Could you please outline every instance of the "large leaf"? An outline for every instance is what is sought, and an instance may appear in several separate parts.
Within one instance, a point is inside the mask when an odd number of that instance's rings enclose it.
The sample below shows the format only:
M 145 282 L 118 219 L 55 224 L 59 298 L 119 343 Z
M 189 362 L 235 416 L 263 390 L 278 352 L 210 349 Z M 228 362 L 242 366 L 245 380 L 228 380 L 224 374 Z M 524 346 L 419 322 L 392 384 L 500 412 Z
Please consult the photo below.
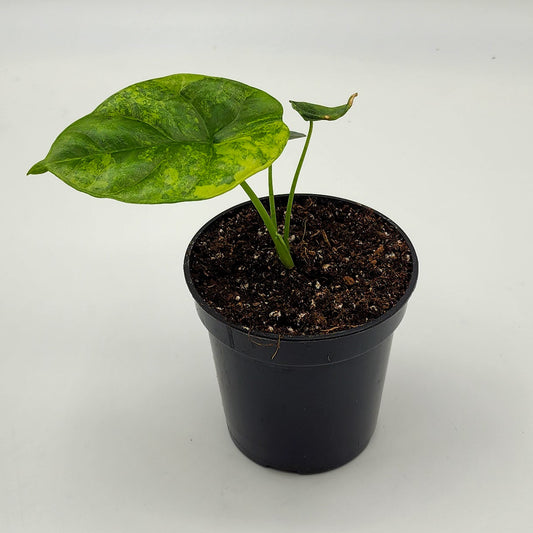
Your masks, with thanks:
M 277 100 L 262 91 L 232 80 L 189 74 L 177 74 L 132 85 L 108 98 L 96 110 L 67 127 L 54 142 L 46 158 L 32 167 L 28 173 L 37 174 L 50 171 L 72 187 L 97 197 L 107 197 L 134 203 L 167 203 L 210 198 L 226 192 L 257 172 L 269 166 L 281 153 L 289 137 L 289 130 L 282 120 L 282 106 Z
M 336 120 L 344 116 L 351 107 L 354 100 L 358 93 L 354 93 L 349 98 L 346 104 L 334 107 L 328 107 L 316 104 L 305 102 L 290 101 L 293 108 L 307 121 L 311 121 L 326 120 L 331 121 Z

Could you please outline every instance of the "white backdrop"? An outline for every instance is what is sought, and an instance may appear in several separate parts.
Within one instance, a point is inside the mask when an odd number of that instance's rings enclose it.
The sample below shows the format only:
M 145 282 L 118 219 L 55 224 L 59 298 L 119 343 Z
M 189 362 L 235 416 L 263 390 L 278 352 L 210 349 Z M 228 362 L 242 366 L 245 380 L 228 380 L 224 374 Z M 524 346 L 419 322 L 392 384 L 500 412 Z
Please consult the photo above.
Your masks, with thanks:
M 2 154 L 0 297 L 0 531 L 5 532 L 270 532 L 530 532 L 533 486 L 531 215 L 532 192 L 531 127 L 533 120 L 533 3 L 526 1 L 278 1 L 54 1 L 2 0 L 0 22 L 0 143 Z M 206 333 L 197 318 L 180 269 L 186 245 L 200 225 L 220 210 L 245 199 L 240 188 L 207 202 L 161 206 L 135 206 L 81 195 L 50 174 L 25 177 L 26 170 L 45 155 L 56 134 L 117 90 L 137 81 L 181 71 L 230 77 L 268 91 L 286 106 L 285 120 L 293 130 L 306 127 L 287 103 L 290 98 L 338 106 L 353 90 L 360 93 L 349 115 L 335 123 L 317 124 L 298 190 L 343 196 L 365 203 L 392 217 L 412 237 L 422 263 L 419 284 L 394 342 L 377 431 L 368 449 L 351 464 L 330 473 L 305 477 L 263 469 L 239 454 L 227 435 Z M 287 192 L 300 147 L 295 140 L 276 166 L 276 191 Z M 262 173 L 249 181 L 260 192 L 266 191 L 266 176 Z

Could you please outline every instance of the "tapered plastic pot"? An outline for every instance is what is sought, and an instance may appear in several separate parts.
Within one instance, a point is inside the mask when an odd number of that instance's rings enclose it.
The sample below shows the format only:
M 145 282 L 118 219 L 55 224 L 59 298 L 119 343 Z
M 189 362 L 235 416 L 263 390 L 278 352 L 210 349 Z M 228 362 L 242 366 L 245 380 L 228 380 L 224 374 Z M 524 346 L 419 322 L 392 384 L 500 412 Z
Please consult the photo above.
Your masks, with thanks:
M 185 278 L 202 322 L 208 330 L 229 434 L 238 448 L 248 457 L 260 465 L 286 471 L 304 474 L 323 472 L 344 465 L 363 451 L 369 443 L 376 426 L 393 334 L 405 314 L 407 303 L 415 287 L 418 274 L 418 259 L 408 236 L 390 219 L 373 211 L 398 229 L 410 248 L 413 265 L 410 282 L 406 292 L 396 305 L 378 318 L 362 326 L 330 334 L 306 336 L 281 336 L 247 331 L 237 324 L 231 324 L 201 298 L 191 278 L 190 261 L 195 242 L 210 225 L 242 208 L 245 202 L 220 214 L 205 225 L 192 240 L 186 252 L 184 264 Z M 297 197 L 313 196 L 359 205 L 347 200 L 321 195 L 301 194 Z

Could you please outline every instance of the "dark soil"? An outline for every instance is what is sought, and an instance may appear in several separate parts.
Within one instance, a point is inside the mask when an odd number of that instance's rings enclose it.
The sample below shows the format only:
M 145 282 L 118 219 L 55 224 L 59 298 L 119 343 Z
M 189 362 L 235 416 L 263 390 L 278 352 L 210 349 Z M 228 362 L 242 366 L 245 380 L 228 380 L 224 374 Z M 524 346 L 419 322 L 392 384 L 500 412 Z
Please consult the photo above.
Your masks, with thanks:
M 197 242 L 192 251 L 190 264 L 195 286 L 206 302 L 232 323 L 240 325 L 247 329 L 285 335 L 313 335 L 349 329 L 363 324 L 380 316 L 394 305 L 406 291 L 412 271 L 412 261 L 409 247 L 395 228 L 368 208 L 322 198 L 295 197 L 291 228 L 291 251 L 296 267 L 288 271 L 278 259 L 271 240 L 258 214 L 252 206 L 246 206 L 229 219 L 225 218 L 210 227 Z M 277 210 L 278 223 L 283 221 L 285 204 Z

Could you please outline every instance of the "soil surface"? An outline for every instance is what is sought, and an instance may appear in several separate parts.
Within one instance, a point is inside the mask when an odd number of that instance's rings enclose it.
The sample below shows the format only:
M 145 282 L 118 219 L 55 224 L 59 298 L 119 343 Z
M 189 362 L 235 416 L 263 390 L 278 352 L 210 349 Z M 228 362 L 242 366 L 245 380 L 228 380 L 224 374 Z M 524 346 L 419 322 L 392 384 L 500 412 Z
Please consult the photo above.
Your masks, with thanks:
M 268 332 L 283 335 L 313 335 L 345 330 L 361 325 L 380 316 L 394 305 L 406 291 L 412 271 L 412 260 L 409 247 L 394 227 L 367 208 L 322 198 L 295 197 L 291 227 L 291 251 L 296 267 L 288 271 L 279 261 L 271 240 L 258 214 L 251 205 L 211 226 L 192 249 L 190 265 L 194 284 L 203 298 L 230 322 L 254 331 Z M 285 202 L 278 199 L 277 220 L 283 222 Z

